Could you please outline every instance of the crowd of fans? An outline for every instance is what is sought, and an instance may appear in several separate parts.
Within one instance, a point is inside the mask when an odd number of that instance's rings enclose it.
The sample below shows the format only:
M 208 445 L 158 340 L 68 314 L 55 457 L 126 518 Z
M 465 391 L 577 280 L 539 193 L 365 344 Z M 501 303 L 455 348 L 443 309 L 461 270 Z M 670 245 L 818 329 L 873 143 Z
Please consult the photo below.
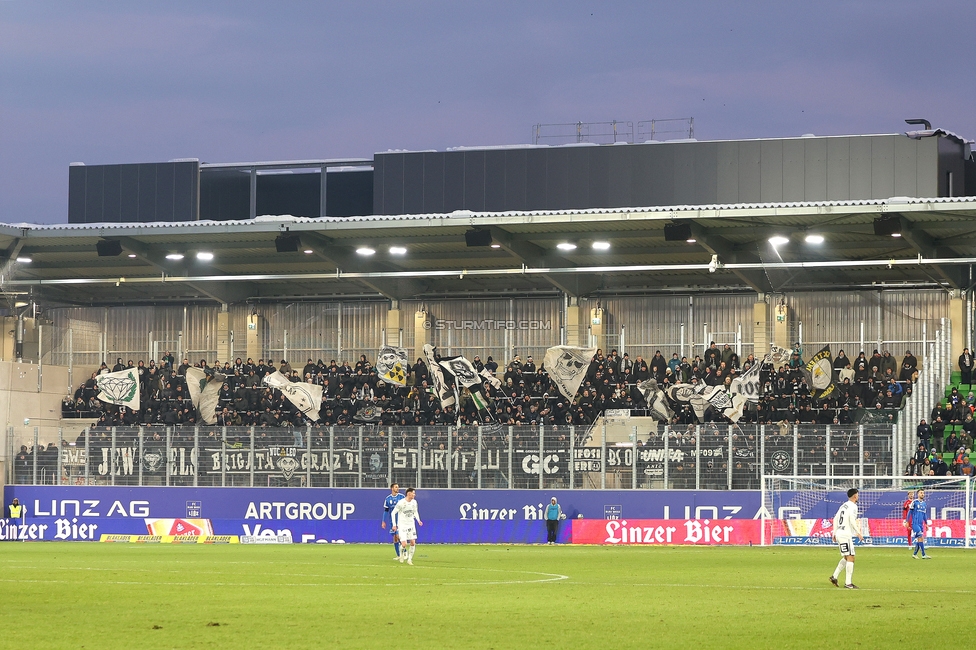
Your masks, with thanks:
M 323 386 L 319 425 L 375 424 L 393 426 L 480 424 L 479 414 L 467 391 L 461 392 L 459 405 L 442 408 L 423 358 L 409 367 L 406 387 L 385 383 L 364 354 L 356 363 L 308 359 L 300 370 L 283 361 L 242 359 L 209 365 L 205 359 L 193 364 L 208 373 L 219 372 L 225 376 L 216 411 L 218 426 L 303 427 L 313 422 L 278 392 L 262 383 L 263 377 L 277 370 L 294 382 L 307 382 Z M 561 395 L 545 371 L 529 355 L 524 362 L 518 354 L 503 368 L 489 356 L 484 362 L 477 356 L 471 361 L 477 370 L 486 369 L 501 381 L 501 388 L 486 386 L 493 418 L 501 425 L 584 425 L 593 423 L 606 409 L 647 409 L 641 382 L 653 378 L 663 390 L 676 383 L 732 387 L 732 381 L 756 363 L 753 354 L 741 361 L 729 344 L 721 348 L 713 342 L 702 355 L 690 360 L 675 353 L 669 360 L 658 351 L 648 360 L 612 350 L 607 356 L 600 349 L 592 360 L 575 399 L 570 400 Z M 814 401 L 804 376 L 802 351 L 797 343 L 788 362 L 776 368 L 766 364 L 760 371 L 762 396 L 758 404 L 747 409 L 740 423 L 794 423 L 853 424 L 859 409 L 891 410 L 900 408 L 917 373 L 917 361 L 909 351 L 899 365 L 887 350 L 867 357 L 863 352 L 853 361 L 840 351 L 833 365 L 837 390 L 827 399 Z M 168 352 L 158 363 L 118 359 L 112 368 L 105 364 L 62 403 L 63 417 L 96 418 L 96 426 L 195 425 L 199 421 L 186 384 L 187 358 L 178 365 Z M 106 404 L 97 398 L 96 375 L 134 367 L 140 379 L 140 410 Z M 684 425 L 700 423 L 690 404 L 676 403 L 671 425 Z M 725 422 L 723 414 L 709 407 L 704 422 Z M 363 419 L 364 410 L 373 414 Z

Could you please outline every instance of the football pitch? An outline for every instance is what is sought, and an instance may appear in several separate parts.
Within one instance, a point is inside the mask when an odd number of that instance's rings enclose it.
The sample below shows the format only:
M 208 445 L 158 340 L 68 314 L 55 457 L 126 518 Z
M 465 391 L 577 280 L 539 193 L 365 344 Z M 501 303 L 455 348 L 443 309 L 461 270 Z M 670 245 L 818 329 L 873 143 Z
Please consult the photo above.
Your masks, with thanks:
M 934 549 L 932 561 L 912 561 L 909 549 L 859 548 L 854 580 L 861 590 L 836 589 L 826 580 L 839 559 L 835 548 L 489 546 L 419 545 L 412 567 L 395 562 L 391 545 L 175 546 L 13 542 L 0 545 L 0 648 L 318 648 L 336 645 L 349 648 L 746 647 L 918 647 L 920 639 L 940 637 L 954 622 L 968 620 L 976 590 L 976 550 Z

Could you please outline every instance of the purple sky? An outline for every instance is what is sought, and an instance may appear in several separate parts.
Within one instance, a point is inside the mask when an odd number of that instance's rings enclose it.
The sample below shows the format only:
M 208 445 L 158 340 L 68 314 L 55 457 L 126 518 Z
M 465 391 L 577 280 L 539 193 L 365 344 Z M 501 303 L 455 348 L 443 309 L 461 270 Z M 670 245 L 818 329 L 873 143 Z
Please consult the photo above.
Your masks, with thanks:
M 391 2 L 59 2 L 0 0 L 0 222 L 65 222 L 67 218 L 67 167 L 74 160 L 91 164 L 160 161 L 189 156 L 210 162 L 369 156 L 386 149 L 441 149 L 452 146 L 528 143 L 533 123 L 654 119 L 693 116 L 698 139 L 897 132 L 905 130 L 904 118 L 919 117 L 969 138 L 976 137 L 976 110 L 972 28 L 976 23 L 976 3 L 971 0 L 786 3 L 758 2 Z

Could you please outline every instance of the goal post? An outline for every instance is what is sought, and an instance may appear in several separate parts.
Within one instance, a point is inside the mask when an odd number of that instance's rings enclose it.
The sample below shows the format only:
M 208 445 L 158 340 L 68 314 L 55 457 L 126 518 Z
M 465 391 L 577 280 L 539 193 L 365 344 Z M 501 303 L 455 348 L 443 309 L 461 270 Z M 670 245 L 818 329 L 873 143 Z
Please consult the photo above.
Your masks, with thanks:
M 909 491 L 925 490 L 927 513 L 926 544 L 934 546 L 972 547 L 976 542 L 973 529 L 974 481 L 966 476 L 931 477 L 779 475 L 763 474 L 761 493 L 762 506 L 759 513 L 762 522 L 761 545 L 832 545 L 832 520 L 840 505 L 847 500 L 847 490 L 855 486 L 859 491 L 858 510 L 860 527 L 866 544 L 877 546 L 907 546 L 909 533 L 903 525 L 903 505 Z

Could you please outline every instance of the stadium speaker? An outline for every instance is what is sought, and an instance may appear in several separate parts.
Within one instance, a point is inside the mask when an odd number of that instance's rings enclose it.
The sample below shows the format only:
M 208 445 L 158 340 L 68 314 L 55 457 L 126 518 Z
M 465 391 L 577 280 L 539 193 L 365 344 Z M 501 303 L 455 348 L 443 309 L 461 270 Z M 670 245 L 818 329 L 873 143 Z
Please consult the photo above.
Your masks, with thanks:
M 95 243 L 98 257 L 115 257 L 120 255 L 123 251 L 122 245 L 119 241 L 105 240 L 100 240 Z
M 279 235 L 275 240 L 276 251 L 279 253 L 298 252 L 300 245 L 300 237 L 297 235 Z
M 465 232 L 465 239 L 467 247 L 481 247 L 490 246 L 492 242 L 492 236 L 490 231 L 487 230 L 471 229 Z
M 673 223 L 665 224 L 664 231 L 665 241 L 686 241 L 692 238 L 692 231 L 691 224 L 687 222 L 682 222 L 678 223 Z
M 891 215 L 887 216 L 875 218 L 873 222 L 875 236 L 893 236 L 901 234 L 901 221 L 898 216 Z

